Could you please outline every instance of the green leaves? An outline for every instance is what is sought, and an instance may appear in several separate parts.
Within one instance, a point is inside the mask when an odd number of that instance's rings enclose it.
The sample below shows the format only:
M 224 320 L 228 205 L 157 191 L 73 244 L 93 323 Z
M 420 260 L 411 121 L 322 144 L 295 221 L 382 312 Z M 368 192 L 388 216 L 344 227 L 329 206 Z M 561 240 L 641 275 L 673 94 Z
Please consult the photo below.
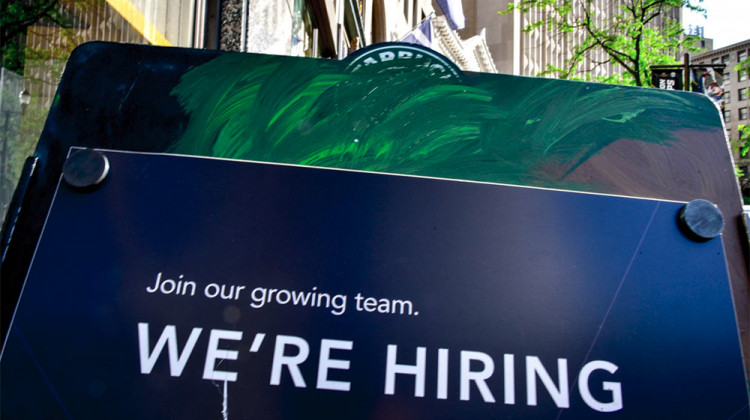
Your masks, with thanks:
M 737 126 L 740 133 L 739 141 L 738 139 L 737 144 L 737 151 L 740 157 L 743 158 L 747 157 L 750 150 L 750 125 L 741 124 Z
M 642 86 L 650 81 L 649 65 L 673 63 L 675 53 L 679 51 L 698 51 L 695 46 L 696 37 L 683 36 L 681 26 L 676 22 L 669 22 L 669 10 L 682 7 L 706 13 L 699 5 L 701 1 L 677 0 L 623 0 L 613 12 L 601 13 L 592 0 L 523 0 L 498 13 L 505 14 L 518 10 L 522 13 L 528 13 L 533 10 L 541 11 L 538 17 L 523 28 L 523 32 L 533 32 L 544 26 L 549 37 L 559 40 L 563 34 L 569 34 L 568 39 L 578 39 L 575 43 L 570 42 L 570 54 L 563 66 L 549 66 L 539 75 L 551 75 L 561 78 L 580 78 L 591 81 L 592 76 L 585 76 L 597 66 L 608 64 L 619 66 L 624 74 L 619 77 L 611 77 L 596 79 L 602 81 L 616 80 L 625 83 Z M 536 48 L 545 48 L 543 44 Z

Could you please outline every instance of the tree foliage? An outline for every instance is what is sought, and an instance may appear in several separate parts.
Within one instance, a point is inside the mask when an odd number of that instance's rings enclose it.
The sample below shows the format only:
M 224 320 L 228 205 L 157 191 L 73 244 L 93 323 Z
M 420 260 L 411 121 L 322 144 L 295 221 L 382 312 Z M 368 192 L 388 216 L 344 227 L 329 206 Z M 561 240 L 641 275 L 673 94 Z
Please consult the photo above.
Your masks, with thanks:
M 8 0 L 0 0 L 0 44 L 2 48 L 2 66 L 23 75 L 25 52 L 24 38 L 29 27 L 43 20 L 55 25 L 65 27 L 65 20 L 60 8 L 60 0 L 36 0 L 30 1 Z
M 619 66 L 623 72 L 597 81 L 644 86 L 651 82 L 649 65 L 676 63 L 674 55 L 682 51 L 691 50 L 696 51 L 695 43 L 698 38 L 694 36 L 685 36 L 680 23 L 667 19 L 670 9 L 683 7 L 705 13 L 699 5 L 702 0 L 627 0 L 613 1 L 614 9 L 609 13 L 601 12 L 593 0 L 519 0 L 511 3 L 507 9 L 499 14 L 508 14 L 516 11 L 527 15 L 534 10 L 542 11 L 538 18 L 524 27 L 523 32 L 544 31 L 550 37 L 569 40 L 570 51 L 563 66 L 549 65 L 541 74 L 551 74 L 563 79 L 576 78 L 592 80 L 587 63 L 592 66 L 611 64 Z

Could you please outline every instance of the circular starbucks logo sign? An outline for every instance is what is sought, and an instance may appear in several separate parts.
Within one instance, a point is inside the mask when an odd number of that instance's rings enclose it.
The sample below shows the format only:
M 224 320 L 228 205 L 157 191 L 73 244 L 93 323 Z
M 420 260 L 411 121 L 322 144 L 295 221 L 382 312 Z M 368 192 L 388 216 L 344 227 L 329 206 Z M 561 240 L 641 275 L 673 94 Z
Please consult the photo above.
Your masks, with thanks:
M 431 76 L 441 79 L 461 79 L 462 72 L 455 64 L 445 57 L 431 49 L 419 45 L 406 43 L 379 43 L 357 51 L 345 59 L 348 63 L 346 69 L 352 73 L 363 71 L 381 73 L 387 72 L 391 73 L 413 71 L 427 72 Z

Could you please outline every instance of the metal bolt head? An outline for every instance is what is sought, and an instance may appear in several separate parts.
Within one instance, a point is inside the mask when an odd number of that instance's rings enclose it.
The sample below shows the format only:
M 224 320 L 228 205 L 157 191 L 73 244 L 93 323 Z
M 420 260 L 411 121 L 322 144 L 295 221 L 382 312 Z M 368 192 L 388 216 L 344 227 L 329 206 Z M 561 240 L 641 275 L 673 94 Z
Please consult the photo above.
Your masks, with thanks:
M 89 191 L 94 189 L 102 183 L 108 175 L 110 167 L 109 161 L 103 153 L 90 149 L 83 149 L 72 153 L 66 160 L 63 166 L 63 178 L 66 184 L 75 189 L 81 191 Z
M 707 241 L 718 236 L 722 233 L 725 224 L 723 216 L 717 206 L 706 200 L 700 199 L 696 199 L 685 205 L 678 213 L 678 222 L 684 234 L 691 239 L 700 242 Z

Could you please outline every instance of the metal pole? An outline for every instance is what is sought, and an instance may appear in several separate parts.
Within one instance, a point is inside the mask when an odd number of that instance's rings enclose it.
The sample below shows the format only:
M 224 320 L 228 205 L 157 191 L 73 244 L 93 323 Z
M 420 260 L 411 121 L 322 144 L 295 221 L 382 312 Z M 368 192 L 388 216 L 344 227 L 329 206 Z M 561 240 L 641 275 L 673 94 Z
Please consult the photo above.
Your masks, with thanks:
M 248 22 L 248 18 L 249 0 L 243 0 L 242 5 L 242 10 L 241 31 L 242 31 L 240 39 L 240 52 L 247 52 L 248 50 L 247 42 Z
M 683 77 L 684 81 L 683 90 L 686 91 L 690 91 L 690 77 L 689 70 L 690 66 L 689 61 L 690 63 L 690 58 L 688 53 L 684 53 L 683 66 Z
M 5 207 L 8 205 L 6 198 L 7 160 L 8 141 L 9 133 L 9 123 L 10 111 L 5 110 L 3 113 L 4 118 L 2 138 L 2 145 L 3 147 L 0 159 L 0 202 L 2 205 L 0 216 L 4 214 Z

